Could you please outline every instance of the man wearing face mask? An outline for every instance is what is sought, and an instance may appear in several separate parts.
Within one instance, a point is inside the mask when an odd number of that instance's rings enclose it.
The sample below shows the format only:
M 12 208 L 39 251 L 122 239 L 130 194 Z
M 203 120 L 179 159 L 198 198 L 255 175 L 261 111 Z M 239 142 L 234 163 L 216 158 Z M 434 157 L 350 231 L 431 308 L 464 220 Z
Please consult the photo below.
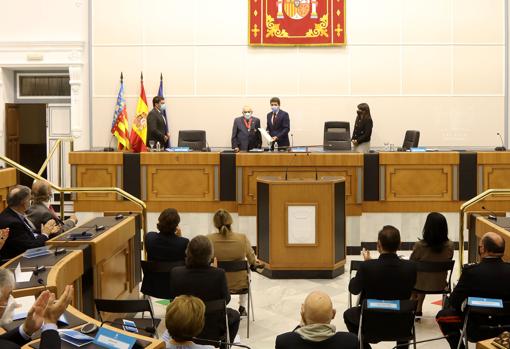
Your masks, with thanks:
M 262 144 L 261 135 L 259 130 L 260 126 L 260 120 L 256 117 L 253 116 L 253 112 L 251 106 L 244 106 L 242 111 L 243 115 L 234 119 L 231 141 L 232 147 L 236 152 L 240 151 L 248 151 L 255 148 L 260 148 Z
M 290 119 L 288 113 L 280 109 L 280 100 L 277 96 L 270 99 L 271 112 L 267 114 L 267 130 L 272 138 L 272 150 L 276 142 L 279 148 L 291 146 L 290 145 L 288 134 L 290 130 Z
M 153 109 L 149 112 L 147 120 L 147 144 L 150 144 L 150 141 L 154 141 L 154 147 L 159 142 L 161 148 L 165 148 L 168 141 L 171 135 L 166 131 L 166 121 L 162 113 L 166 108 L 165 99 L 159 96 L 153 97 Z

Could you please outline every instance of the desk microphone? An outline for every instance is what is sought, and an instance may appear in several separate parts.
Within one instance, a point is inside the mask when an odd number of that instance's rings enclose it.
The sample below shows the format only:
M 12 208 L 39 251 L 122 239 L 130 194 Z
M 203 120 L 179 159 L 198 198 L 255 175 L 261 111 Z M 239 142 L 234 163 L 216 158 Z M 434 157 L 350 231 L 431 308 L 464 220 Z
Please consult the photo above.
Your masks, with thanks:
M 186 337 L 182 339 L 194 341 L 199 341 L 203 343 L 209 343 L 214 345 L 214 346 L 218 345 L 220 348 L 224 347 L 229 348 L 233 346 L 242 348 L 251 349 L 249 346 L 241 344 L 235 343 L 231 343 L 227 341 L 206 339 L 195 337 Z
M 112 142 L 115 138 L 112 134 L 111 140 L 110 138 L 109 146 L 104 148 L 103 147 L 103 151 L 108 152 L 113 152 L 114 150 L 114 148 L 112 146 Z
M 291 148 L 292 148 L 294 143 L 293 140 L 293 133 L 289 134 L 291 135 Z
M 501 135 L 498 131 L 497 135 L 499 136 L 501 143 L 502 146 L 498 147 L 495 148 L 495 151 L 506 151 L 506 146 L 505 148 L 504 143 Z
M 37 276 L 40 273 L 46 271 L 46 267 L 44 265 L 42 266 L 36 266 L 33 271 L 33 274 Z
M 497 216 L 495 212 L 487 209 L 485 206 L 481 206 L 481 207 L 484 211 L 488 211 L 489 212 L 488 219 L 491 220 L 497 220 Z

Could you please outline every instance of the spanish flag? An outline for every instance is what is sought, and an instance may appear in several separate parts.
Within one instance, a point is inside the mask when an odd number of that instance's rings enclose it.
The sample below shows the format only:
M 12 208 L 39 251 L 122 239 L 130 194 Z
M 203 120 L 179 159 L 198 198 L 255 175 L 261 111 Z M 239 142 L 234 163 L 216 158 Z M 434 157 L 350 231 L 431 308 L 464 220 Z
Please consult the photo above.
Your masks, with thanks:
M 135 118 L 133 121 L 130 136 L 131 149 L 135 152 L 143 152 L 147 151 L 146 143 L 147 137 L 147 124 L 148 106 L 145 92 L 143 82 L 143 73 L 141 76 L 141 90 L 137 105 Z
M 121 72 L 121 83 L 114 112 L 114 114 L 111 129 L 111 133 L 117 138 L 118 144 L 118 150 L 129 149 L 130 145 L 128 135 L 129 126 L 128 125 L 128 118 L 124 93 L 123 76 Z

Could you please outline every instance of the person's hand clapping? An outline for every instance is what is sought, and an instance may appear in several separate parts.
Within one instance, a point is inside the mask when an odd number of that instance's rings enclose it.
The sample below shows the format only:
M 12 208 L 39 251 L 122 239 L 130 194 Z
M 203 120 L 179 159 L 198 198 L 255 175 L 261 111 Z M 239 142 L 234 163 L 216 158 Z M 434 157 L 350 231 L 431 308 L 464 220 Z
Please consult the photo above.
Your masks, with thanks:
M 55 294 L 51 293 L 49 299 L 48 304 L 45 310 L 44 315 L 44 323 L 48 324 L 49 323 L 56 324 L 61 315 L 64 313 L 68 305 L 72 302 L 74 289 L 72 285 L 67 285 L 62 295 L 55 301 Z
M 371 258 L 370 251 L 364 248 L 363 248 L 361 252 L 362 255 L 365 261 L 370 260 Z
M 23 329 L 28 336 L 30 336 L 38 330 L 39 330 L 43 323 L 45 310 L 48 304 L 50 297 L 50 292 L 47 290 L 41 293 L 35 302 L 30 309 L 23 325 Z
M 6 229 L 0 229 L 0 249 L 2 248 L 6 241 L 9 235 L 9 231 L 10 232 L 9 228 L 4 228 Z

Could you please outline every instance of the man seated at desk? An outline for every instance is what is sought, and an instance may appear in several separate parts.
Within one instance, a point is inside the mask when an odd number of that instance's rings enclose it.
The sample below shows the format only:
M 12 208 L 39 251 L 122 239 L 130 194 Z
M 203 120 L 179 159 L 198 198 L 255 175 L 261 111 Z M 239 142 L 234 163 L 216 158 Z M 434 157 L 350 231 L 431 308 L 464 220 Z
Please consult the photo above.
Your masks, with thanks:
M 0 335 L 0 348 L 5 349 L 17 349 L 29 342 L 33 334 L 41 328 L 41 342 L 39 346 L 40 349 L 53 349 L 61 347 L 61 340 L 57 330 L 57 320 L 65 311 L 68 305 L 71 303 L 73 295 L 73 287 L 68 285 L 59 299 L 55 299 L 55 295 L 47 290 L 43 291 L 32 306 L 28 313 L 24 323 L 20 326 Z M 13 300 L 11 293 L 15 285 L 14 274 L 8 269 L 2 269 L 0 272 L 0 320 L 3 324 L 10 316 L 12 320 Z
M 44 246 L 46 240 L 50 239 L 50 235 L 57 233 L 60 228 L 53 218 L 40 227 L 40 234 L 33 223 L 27 218 L 26 213 L 30 206 L 31 194 L 30 188 L 22 185 L 16 185 L 9 193 L 7 197 L 7 203 L 8 207 L 0 214 L 0 229 L 9 228 L 9 234 L 0 253 L 0 258 L 5 260 L 13 258 L 29 249 Z
M 253 109 L 249 106 L 244 106 L 242 112 L 243 115 L 234 119 L 231 142 L 232 143 L 232 147 L 236 152 L 240 151 L 248 151 L 255 148 L 260 148 L 262 144 L 261 135 L 259 130 L 260 126 L 260 120 L 256 117 L 253 116 Z

